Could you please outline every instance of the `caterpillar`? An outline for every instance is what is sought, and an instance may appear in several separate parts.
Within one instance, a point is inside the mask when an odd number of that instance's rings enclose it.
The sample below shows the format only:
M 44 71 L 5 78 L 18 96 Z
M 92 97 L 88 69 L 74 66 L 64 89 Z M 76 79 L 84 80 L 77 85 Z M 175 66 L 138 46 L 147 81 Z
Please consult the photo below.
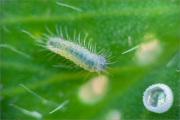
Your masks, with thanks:
M 95 72 L 99 73 L 103 70 L 106 74 L 108 72 L 104 69 L 106 69 L 108 64 L 113 64 L 108 61 L 112 58 L 111 55 L 112 55 L 109 51 L 101 50 L 101 51 L 97 53 L 96 50 L 96 44 L 94 48 L 91 44 L 91 39 L 86 45 L 87 34 L 85 37 L 83 42 L 81 42 L 80 34 L 78 35 L 78 39 L 76 39 L 76 31 L 74 31 L 74 38 L 75 39 L 71 40 L 67 33 L 67 28 L 66 31 L 66 37 L 64 37 L 62 31 L 62 27 L 60 33 L 58 29 L 56 29 L 58 36 L 55 36 L 49 31 L 51 34 L 52 35 L 44 34 L 46 42 L 43 42 L 43 46 L 42 44 L 39 46 L 42 46 L 51 51 L 71 61 L 75 64 L 82 68 L 91 72 Z

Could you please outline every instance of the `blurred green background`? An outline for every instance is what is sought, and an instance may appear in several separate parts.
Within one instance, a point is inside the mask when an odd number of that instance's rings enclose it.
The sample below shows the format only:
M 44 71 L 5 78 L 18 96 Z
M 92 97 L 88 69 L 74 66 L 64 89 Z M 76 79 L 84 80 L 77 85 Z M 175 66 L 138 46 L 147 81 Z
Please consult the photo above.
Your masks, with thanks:
M 1 46 L 1 61 L 0 65 L 1 73 L 1 119 L 31 119 L 40 118 L 35 114 L 23 113 L 23 111 L 9 104 L 13 104 L 29 111 L 35 111 L 42 115 L 42 119 L 110 119 L 114 118 L 121 119 L 171 119 L 176 120 L 180 119 L 180 96 L 179 91 L 180 85 L 179 72 L 180 68 L 179 59 L 180 21 L 180 4 L 179 0 L 107 0 L 60 0 L 62 1 L 54 0 L 1 0 L 0 16 L 1 34 L 1 45 L 9 45 L 31 57 L 27 57 L 17 53 L 6 47 Z M 79 35 L 81 32 L 81 39 L 85 38 L 85 33 L 89 34 L 88 40 L 92 38 L 92 46 L 97 45 L 97 50 L 105 49 L 111 51 L 114 57 L 112 60 L 117 62 L 109 66 L 112 69 L 106 70 L 111 74 L 109 75 L 103 73 L 105 80 L 91 80 L 99 75 L 97 73 L 93 73 L 86 77 L 89 72 L 82 69 L 75 70 L 74 68 L 70 69 L 52 66 L 60 63 L 64 64 L 64 58 L 57 55 L 49 59 L 53 54 L 49 56 L 50 51 L 40 51 L 43 49 L 36 45 L 36 40 L 21 31 L 25 30 L 38 37 L 42 36 L 42 33 L 48 33 L 46 29 L 47 28 L 54 33 L 56 32 L 56 26 L 62 27 L 68 29 L 68 34 L 72 39 L 75 29 Z M 159 114 L 148 111 L 144 106 L 142 100 L 143 93 L 147 87 L 157 83 L 164 83 L 170 87 L 174 95 L 174 101 L 172 107 L 165 113 Z M 41 99 L 24 89 L 20 84 L 22 84 L 45 99 L 57 103 L 55 104 L 49 102 L 45 103 Z M 51 114 L 48 113 L 57 107 L 66 100 L 70 101 L 63 108 Z M 82 11 L 77 11 L 67 7 L 55 4 L 57 1 L 61 3 L 79 8 Z M 122 53 L 136 46 L 140 46 L 136 49 L 126 54 Z

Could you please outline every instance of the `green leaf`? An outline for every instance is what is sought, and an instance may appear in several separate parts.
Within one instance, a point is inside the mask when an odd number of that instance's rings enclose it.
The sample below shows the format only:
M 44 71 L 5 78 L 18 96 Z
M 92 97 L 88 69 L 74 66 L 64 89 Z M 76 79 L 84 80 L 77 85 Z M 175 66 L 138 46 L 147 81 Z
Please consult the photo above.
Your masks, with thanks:
M 53 0 L 23 0 L 1 0 L 1 19 L 0 23 L 1 27 L 1 61 L 0 65 L 1 73 L 1 119 L 87 119 L 110 119 L 114 118 L 121 119 L 180 119 L 179 109 L 180 101 L 179 91 L 180 85 L 179 73 L 180 67 L 179 61 L 180 19 L 180 4 L 179 0 L 116 0 L 113 1 L 109 0 L 90 1 L 86 0 L 62 0 L 57 2 L 67 5 L 75 7 L 82 11 L 75 10 L 67 6 L 59 5 Z M 65 64 L 63 57 L 57 55 L 51 58 L 54 54 L 47 56 L 51 51 L 41 51 L 43 48 L 36 45 L 36 40 L 22 31 L 26 31 L 37 37 L 42 37 L 42 33 L 48 33 L 47 28 L 56 35 L 56 26 L 63 28 L 62 32 L 65 34 L 66 27 L 68 35 L 72 40 L 75 29 L 77 34 L 81 34 L 83 40 L 87 32 L 89 34 L 88 39 L 92 38 L 92 47 L 97 46 L 97 51 L 104 49 L 112 52 L 112 61 L 114 64 L 107 66 L 112 69 L 107 69 L 109 74 L 101 73 L 104 77 L 101 77 L 96 80 L 91 80 L 98 77 L 98 73 L 91 73 L 88 77 L 87 75 L 89 72 L 82 69 L 78 70 L 59 67 L 55 67 L 52 65 Z M 167 84 L 172 90 L 174 99 L 172 106 L 167 112 L 159 114 L 151 112 L 144 107 L 142 99 L 144 91 L 150 86 L 159 83 Z M 63 107 L 50 114 L 49 113 L 68 100 L 68 102 Z M 68 65 L 74 63 L 67 63 Z

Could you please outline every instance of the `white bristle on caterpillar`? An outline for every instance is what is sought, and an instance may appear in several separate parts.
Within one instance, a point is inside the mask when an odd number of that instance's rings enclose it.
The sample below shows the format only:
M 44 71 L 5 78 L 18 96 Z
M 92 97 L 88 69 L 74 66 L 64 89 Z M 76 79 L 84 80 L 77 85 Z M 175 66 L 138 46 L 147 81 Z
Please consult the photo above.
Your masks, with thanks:
M 62 33 L 62 28 L 60 33 L 58 30 L 57 28 L 57 30 L 58 36 L 43 34 L 45 36 L 44 40 L 46 40 L 45 42 L 41 42 L 40 46 L 42 46 L 47 49 L 55 53 L 60 55 L 73 62 L 82 68 L 91 72 L 95 72 L 99 73 L 102 71 L 106 72 L 107 73 L 105 69 L 106 69 L 107 64 L 113 64 L 107 61 L 111 58 L 111 53 L 107 52 L 109 51 L 105 52 L 104 50 L 102 50 L 98 53 L 96 53 L 96 46 L 93 48 L 91 44 L 91 39 L 86 45 L 86 41 L 87 35 L 85 37 L 84 41 L 81 42 L 80 34 L 79 33 L 77 41 L 76 39 L 76 32 L 74 32 L 74 40 L 71 40 L 67 33 L 67 28 L 66 31 L 66 38 L 64 37 Z M 48 31 L 51 33 L 53 32 Z

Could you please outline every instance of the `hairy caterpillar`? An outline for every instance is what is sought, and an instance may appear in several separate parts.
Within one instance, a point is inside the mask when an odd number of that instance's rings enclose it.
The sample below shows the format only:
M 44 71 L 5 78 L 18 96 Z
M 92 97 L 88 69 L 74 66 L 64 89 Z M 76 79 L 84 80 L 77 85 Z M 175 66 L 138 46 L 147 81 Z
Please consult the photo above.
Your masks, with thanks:
M 67 33 L 67 28 L 66 31 L 66 37 L 64 37 L 62 33 L 62 29 L 59 31 L 56 27 L 56 29 L 58 36 L 43 34 L 46 37 L 42 40 L 45 40 L 45 42 L 41 42 L 40 46 L 42 46 L 47 49 L 55 53 L 60 55 L 73 62 L 82 68 L 91 72 L 95 72 L 99 73 L 102 71 L 106 72 L 107 73 L 105 70 L 107 68 L 107 64 L 111 64 L 111 63 L 107 61 L 111 58 L 111 53 L 107 52 L 109 51 L 105 52 L 104 49 L 97 53 L 96 51 L 96 47 L 93 48 L 92 44 L 91 46 L 91 41 L 89 41 L 86 45 L 87 34 L 85 37 L 83 41 L 81 42 L 80 34 L 79 33 L 77 40 L 76 37 L 76 31 L 74 32 L 74 36 L 73 40 L 71 40 Z M 48 31 L 51 33 L 53 32 Z

